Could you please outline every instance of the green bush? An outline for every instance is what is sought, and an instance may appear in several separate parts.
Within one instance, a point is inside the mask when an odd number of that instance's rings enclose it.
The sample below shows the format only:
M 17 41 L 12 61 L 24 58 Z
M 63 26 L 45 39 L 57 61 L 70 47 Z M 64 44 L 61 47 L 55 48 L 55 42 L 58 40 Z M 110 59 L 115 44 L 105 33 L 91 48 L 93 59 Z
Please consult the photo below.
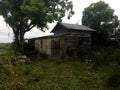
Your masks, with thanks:
M 39 52 L 38 54 L 38 58 L 47 59 L 48 59 L 48 55 L 44 52 Z
M 101 52 L 99 51 L 95 53 L 92 58 L 93 58 L 93 60 L 94 64 L 101 65 L 103 65 L 107 63 L 107 53 L 103 51 Z
M 119 90 L 120 88 L 120 67 L 116 67 L 115 69 L 108 78 L 107 81 L 107 87 L 112 89 L 115 90 Z
M 93 51 L 92 50 L 84 49 L 80 49 L 77 54 L 81 61 L 86 63 L 91 62 L 91 57 L 93 53 Z
M 14 67 L 15 66 L 12 66 L 11 62 L 7 62 L 9 63 L 1 63 L 0 66 L 1 66 L 0 69 L 0 89 L 5 90 L 25 90 L 27 87 L 24 85 L 26 84 L 22 82 L 24 81 L 22 77 L 17 73 Z M 23 81 L 21 81 L 22 79 Z
M 113 54 L 113 60 L 117 62 L 119 66 L 120 64 L 120 49 L 115 49 L 115 50 Z
M 26 43 L 25 41 L 24 46 L 24 50 L 27 51 L 34 51 L 35 50 L 34 45 L 35 44 L 30 43 Z

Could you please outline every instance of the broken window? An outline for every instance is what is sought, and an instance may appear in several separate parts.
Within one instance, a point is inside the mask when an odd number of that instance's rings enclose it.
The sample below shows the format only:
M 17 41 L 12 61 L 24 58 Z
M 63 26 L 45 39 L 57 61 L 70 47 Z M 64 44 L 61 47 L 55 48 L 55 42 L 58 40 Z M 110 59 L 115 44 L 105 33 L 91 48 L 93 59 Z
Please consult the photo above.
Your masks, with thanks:
M 52 43 L 52 48 L 56 49 L 60 49 L 60 40 L 53 40 Z
M 78 37 L 78 47 L 82 47 L 86 45 L 87 43 L 87 39 L 89 38 L 85 37 Z

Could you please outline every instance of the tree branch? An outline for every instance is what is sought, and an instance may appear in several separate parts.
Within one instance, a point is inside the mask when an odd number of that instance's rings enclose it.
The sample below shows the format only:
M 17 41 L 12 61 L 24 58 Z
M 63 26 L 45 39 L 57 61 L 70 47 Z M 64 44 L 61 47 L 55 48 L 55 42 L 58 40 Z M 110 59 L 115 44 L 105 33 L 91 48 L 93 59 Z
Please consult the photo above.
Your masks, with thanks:
M 25 30 L 25 32 L 31 31 L 30 30 L 34 27 L 36 26 L 31 24 L 29 25 L 28 26 Z

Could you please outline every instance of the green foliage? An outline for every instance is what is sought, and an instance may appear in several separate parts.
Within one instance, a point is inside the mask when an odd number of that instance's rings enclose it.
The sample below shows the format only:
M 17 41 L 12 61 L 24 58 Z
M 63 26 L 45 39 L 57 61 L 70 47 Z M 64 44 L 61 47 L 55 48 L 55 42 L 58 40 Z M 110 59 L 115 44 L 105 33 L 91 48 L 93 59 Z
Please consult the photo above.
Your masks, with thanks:
M 118 49 L 115 49 L 113 53 L 111 59 L 112 57 L 113 61 L 117 62 L 118 65 L 120 65 L 120 48 L 116 48 Z
M 111 48 L 105 48 L 101 49 L 103 48 L 99 49 L 101 50 L 95 51 L 91 54 L 93 56 L 91 56 L 93 64 L 93 68 L 96 69 L 100 69 L 98 68 L 103 67 L 107 65 L 108 66 L 110 66 L 112 64 L 116 64 L 120 65 L 120 49 L 119 48 L 115 48 L 109 47 Z
M 7 60 L 6 64 L 4 60 L 3 62 L 1 60 L 0 63 L 1 61 L 0 66 L 1 64 L 0 69 L 0 75 L 1 73 L 0 80 L 0 89 L 5 90 L 22 90 L 20 89 L 25 90 L 26 88 L 26 87 L 24 83 L 24 79 L 20 76 L 18 74 L 16 71 L 14 66 L 12 66 L 11 62 Z M 3 59 L 5 60 L 7 59 Z
M 107 86 L 108 87 L 112 90 L 119 90 L 120 86 L 120 65 L 119 67 L 115 67 L 113 71 L 108 78 L 106 82 Z
M 87 55 L 90 55 L 91 52 L 89 52 L 90 50 L 85 49 L 81 49 L 80 51 L 79 49 L 78 56 L 79 54 L 82 58 L 83 57 Z
M 91 4 L 89 7 L 85 8 L 84 12 L 83 10 L 82 24 L 87 26 L 96 30 L 96 31 L 93 36 L 93 44 L 95 45 L 99 45 L 104 46 L 109 45 L 110 36 L 111 36 L 114 30 L 118 27 L 119 23 L 118 17 L 115 15 L 114 14 L 114 10 L 112 9 L 111 8 L 109 5 L 102 1 L 99 1 L 99 2 Z
M 116 29 L 111 37 L 111 38 L 113 42 L 111 42 L 115 44 L 113 45 L 120 46 L 120 27 L 119 25 L 118 29 Z
M 34 43 L 27 43 L 25 42 L 24 44 L 24 48 L 25 52 L 34 51 L 35 50 Z
M 68 18 L 70 18 L 74 13 L 72 9 L 73 9 L 73 6 L 71 1 L 65 0 L 18 0 L 3 0 L 1 1 L 0 2 L 0 14 L 4 17 L 5 21 L 12 29 L 14 33 L 14 39 L 15 43 L 17 46 L 17 48 L 23 49 L 24 45 L 24 34 L 29 31 L 34 27 L 37 27 L 42 31 L 45 29 L 43 28 L 47 28 L 47 24 L 56 21 L 61 21 L 61 20 L 65 15 L 67 11 L 68 15 Z
M 48 55 L 44 52 L 40 52 L 39 54 L 38 52 L 38 57 L 45 59 L 49 58 L 48 57 Z
M 87 63 L 91 62 L 92 61 L 91 58 L 93 51 L 88 49 L 80 49 L 77 54 L 81 61 Z
M 11 60 L 15 58 L 17 58 L 16 57 L 11 49 L 7 47 L 6 49 L 4 48 L 0 48 L 0 54 L 1 52 L 3 53 L 4 51 L 4 54 L 0 55 L 0 90 L 99 90 L 119 90 L 120 76 L 120 66 L 115 62 L 113 63 L 114 59 L 116 61 L 114 58 L 117 56 L 119 56 L 119 51 L 120 49 L 109 48 L 103 49 L 100 48 L 99 51 L 92 52 L 92 54 L 90 54 L 94 57 L 90 59 L 94 60 L 93 61 L 93 63 L 85 63 L 81 62 L 79 58 L 75 59 L 76 58 L 64 59 L 53 59 L 55 60 L 49 59 L 38 59 L 35 55 L 34 58 L 31 58 L 32 60 L 31 64 L 24 64 L 16 63 L 16 66 L 12 65 Z M 103 65 L 98 65 L 99 69 L 95 70 L 93 67 L 94 64 L 96 60 L 101 60 L 99 64 L 104 64 L 104 67 L 101 66 Z M 107 62 L 111 63 L 108 66 Z M 104 60 L 108 59 L 107 60 L 107 61 Z M 85 55 L 87 54 L 86 52 Z
M 95 51 L 93 57 L 92 55 L 93 61 L 94 63 L 98 65 L 104 65 L 109 63 L 110 62 L 109 57 L 109 56 L 112 54 L 108 52 L 107 49 L 100 49 L 102 50 Z

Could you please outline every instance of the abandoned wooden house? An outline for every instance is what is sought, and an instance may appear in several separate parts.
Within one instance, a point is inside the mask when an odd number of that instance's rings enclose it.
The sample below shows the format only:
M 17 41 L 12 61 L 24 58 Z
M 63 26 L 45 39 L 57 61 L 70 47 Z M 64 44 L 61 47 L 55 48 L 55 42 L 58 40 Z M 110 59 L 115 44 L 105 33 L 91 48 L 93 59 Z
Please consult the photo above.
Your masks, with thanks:
M 86 49 L 90 49 L 91 47 L 91 33 L 96 30 L 89 28 L 85 26 L 75 24 L 61 23 L 57 23 L 57 24 L 53 29 L 51 32 L 55 34 L 54 35 L 46 36 L 37 38 L 29 39 L 29 41 L 34 41 L 35 46 L 35 50 L 39 51 L 40 52 L 44 52 L 51 57 L 55 58 L 56 57 L 60 57 L 71 56 L 75 55 L 74 56 L 78 55 L 79 51 L 84 48 Z

